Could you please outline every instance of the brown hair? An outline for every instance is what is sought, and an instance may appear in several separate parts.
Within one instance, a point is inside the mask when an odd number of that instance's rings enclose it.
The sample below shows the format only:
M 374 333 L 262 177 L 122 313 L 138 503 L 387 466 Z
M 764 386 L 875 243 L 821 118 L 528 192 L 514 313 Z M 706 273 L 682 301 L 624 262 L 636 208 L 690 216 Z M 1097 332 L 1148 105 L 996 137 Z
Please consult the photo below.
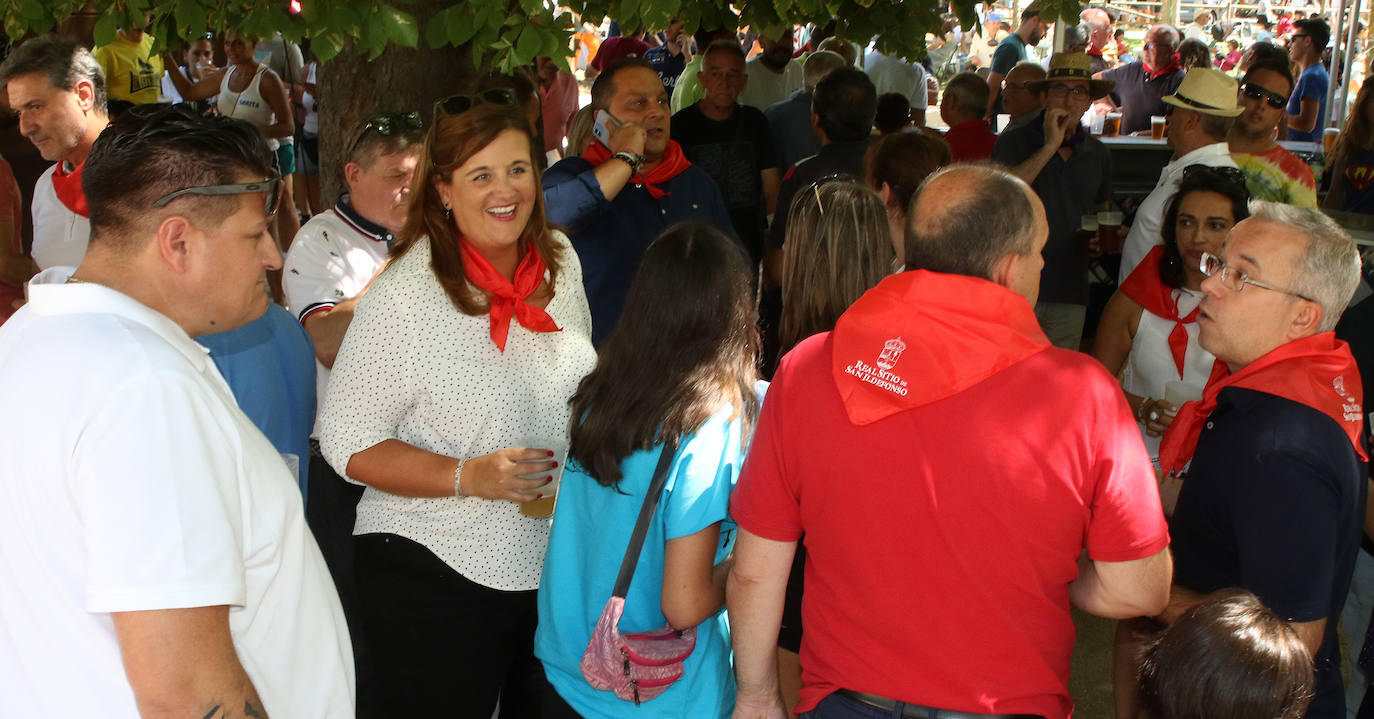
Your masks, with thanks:
M 951 150 L 944 141 L 921 130 L 912 129 L 882 136 L 870 144 L 864 156 L 864 180 L 876 192 L 885 184 L 889 186 L 895 208 L 904 216 L 909 212 L 911 199 L 916 190 L 930 173 L 951 163 Z
M 1370 122 L 1366 114 L 1365 109 L 1369 102 L 1374 102 L 1374 83 L 1366 80 L 1359 90 L 1339 135 L 1326 159 L 1326 167 L 1330 168 L 1339 160 L 1346 160 L 1357 151 L 1374 147 L 1374 126 Z
M 455 171 L 507 130 L 515 130 L 525 135 L 529 144 L 532 164 L 538 153 L 524 117 L 517 106 L 485 103 L 456 115 L 436 111 L 434 120 L 426 136 L 421 164 L 413 178 L 405 223 L 391 251 L 393 260 L 403 256 L 422 240 L 428 239 L 432 255 L 431 266 L 440 284 L 456 308 L 465 314 L 478 315 L 489 311 L 489 302 L 484 292 L 471 285 L 466 278 L 458 239 L 460 230 L 444 207 L 435 184 L 436 180 L 447 180 Z M 556 282 L 560 249 L 554 242 L 545 214 L 543 196 L 535 176 L 534 205 L 522 235 L 522 249 L 528 251 L 530 245 L 542 257 L 548 269 L 550 287 Z

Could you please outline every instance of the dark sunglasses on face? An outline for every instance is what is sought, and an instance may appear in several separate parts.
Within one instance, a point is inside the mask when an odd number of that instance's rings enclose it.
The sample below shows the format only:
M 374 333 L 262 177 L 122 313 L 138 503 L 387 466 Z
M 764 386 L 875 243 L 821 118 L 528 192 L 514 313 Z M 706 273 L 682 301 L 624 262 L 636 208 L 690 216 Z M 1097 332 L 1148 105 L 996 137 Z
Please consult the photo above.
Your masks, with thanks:
M 451 116 L 460 114 L 478 105 L 486 103 L 502 105 L 513 105 L 517 102 L 514 91 L 504 88 L 492 88 L 473 95 L 458 94 L 439 100 L 435 104 L 436 114 L 440 112 Z
M 1254 84 L 1248 83 L 1241 86 L 1241 92 L 1248 98 L 1259 100 L 1265 100 L 1272 108 L 1284 108 L 1288 101 L 1288 98 L 1280 94 Z
M 152 203 L 152 207 L 157 208 L 164 207 L 174 199 L 187 195 L 222 196 L 262 192 L 266 193 L 264 211 L 268 218 L 274 217 L 277 207 L 277 198 L 281 179 L 280 175 L 276 175 L 265 180 L 247 183 L 190 187 L 170 193 L 158 199 Z
M 381 136 L 386 137 L 412 130 L 420 130 L 424 127 L 422 119 L 417 111 L 404 114 L 379 114 L 368 118 L 349 145 L 345 158 L 351 158 L 354 151 L 363 138 L 371 131 L 375 131 Z

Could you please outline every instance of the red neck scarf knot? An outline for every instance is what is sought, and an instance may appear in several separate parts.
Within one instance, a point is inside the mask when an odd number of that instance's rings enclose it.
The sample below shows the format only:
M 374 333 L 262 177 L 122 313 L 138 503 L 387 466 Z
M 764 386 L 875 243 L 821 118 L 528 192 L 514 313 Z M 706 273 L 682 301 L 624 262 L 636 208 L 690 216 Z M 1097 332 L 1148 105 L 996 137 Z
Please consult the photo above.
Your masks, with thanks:
M 1196 322 L 1200 309 L 1200 305 L 1185 316 L 1180 316 L 1178 301 L 1173 288 L 1164 283 L 1159 273 L 1159 259 L 1163 252 L 1163 246 L 1155 246 L 1121 285 L 1120 289 L 1125 295 L 1139 304 L 1146 310 L 1175 324 L 1168 337 L 1168 342 L 1180 379 L 1183 377 L 1188 340 L 1186 325 Z
M 463 236 L 459 241 L 466 278 L 474 285 L 490 294 L 489 310 L 491 338 L 500 351 L 504 352 L 512 316 L 524 327 L 534 332 L 555 332 L 560 330 L 550 315 L 543 309 L 531 305 L 527 301 L 544 280 L 546 264 L 531 242 L 515 271 L 513 281 L 506 278 Z

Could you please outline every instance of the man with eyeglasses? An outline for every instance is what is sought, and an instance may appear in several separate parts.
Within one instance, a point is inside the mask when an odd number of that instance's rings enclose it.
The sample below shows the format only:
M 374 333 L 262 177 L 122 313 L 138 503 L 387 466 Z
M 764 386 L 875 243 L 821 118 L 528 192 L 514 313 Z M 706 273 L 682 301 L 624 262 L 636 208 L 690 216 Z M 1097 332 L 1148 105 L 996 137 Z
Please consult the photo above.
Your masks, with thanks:
M 1139 206 L 1124 244 L 1118 281 L 1123 282 L 1154 246 L 1162 243 L 1161 227 L 1168 203 L 1177 191 L 1187 167 L 1199 164 L 1215 167 L 1236 168 L 1226 141 L 1238 115 L 1244 111 L 1237 102 L 1238 84 L 1235 79 L 1211 68 L 1190 69 L 1175 93 L 1163 99 L 1167 121 L 1167 142 L 1175 151 L 1174 158 L 1162 169 L 1156 185 Z
M 1330 26 L 1323 20 L 1315 18 L 1296 21 L 1288 45 L 1289 55 L 1301 71 L 1287 106 L 1288 140 L 1315 142 L 1322 140 L 1323 129 L 1321 124 L 1325 114 L 1329 76 L 1322 61 L 1322 55 L 1330 38 Z
M 1027 48 L 1036 46 L 1051 30 L 1054 22 L 1041 19 L 1041 3 L 1032 1 L 1021 13 L 1019 27 L 1000 42 L 993 54 L 987 78 L 989 89 L 989 99 L 985 117 L 990 120 L 994 120 L 997 114 L 1005 113 L 1005 109 L 1001 100 L 1001 88 L 1003 79 L 1017 63 L 1028 59 Z
M 1293 86 L 1292 73 L 1286 58 L 1282 55 L 1257 55 L 1241 81 L 1239 101 L 1244 110 L 1238 117 L 1227 139 L 1232 158 L 1245 174 L 1247 187 L 1254 198 L 1306 207 L 1317 207 L 1317 200 L 1314 173 L 1309 165 L 1273 140 L 1275 130 L 1284 119 L 1288 96 Z
M 269 302 L 264 274 L 282 262 L 267 225 L 280 181 L 261 133 L 242 120 L 200 117 L 187 107 L 130 109 L 95 141 L 84 169 L 93 233 L 80 266 L 48 269 L 30 282 L 30 302 L 0 329 L 0 396 L 28 410 L 10 418 L 0 433 L 0 573 L 6 577 L 0 596 L 7 629 L 0 636 L 0 682 L 7 713 L 22 716 L 252 716 L 353 716 L 353 672 L 347 628 L 327 568 L 307 530 L 295 478 L 276 449 L 239 408 L 227 384 L 195 337 L 238 328 L 262 314 Z
M 1218 257 L 1204 254 L 1198 340 L 1218 361 L 1200 401 L 1184 404 L 1165 435 L 1160 452 L 1166 511 L 1177 497 L 1172 519 L 1174 586 L 1169 606 L 1158 619 L 1169 624 L 1208 593 L 1226 586 L 1251 590 L 1291 626 L 1313 657 L 1316 674 L 1315 696 L 1305 716 L 1311 719 L 1342 719 L 1345 715 L 1336 624 L 1350 583 L 1363 528 L 1367 475 L 1361 432 L 1363 420 L 1361 379 L 1348 346 L 1332 332 L 1360 280 L 1360 257 L 1351 236 L 1317 210 L 1259 201 L 1251 204 L 1251 217 L 1233 227 Z
M 1165 114 L 1163 98 L 1175 92 L 1183 80 L 1184 74 L 1175 57 L 1180 41 L 1177 31 L 1169 25 L 1157 25 L 1148 30 L 1141 61 L 1129 63 L 1095 74 L 1094 77 L 1116 82 L 1112 102 L 1122 112 L 1121 134 L 1128 134 L 1151 130 L 1151 116 Z
M 31 253 L 33 260 L 6 252 L 3 260 L 14 268 L 5 274 L 22 274 L 57 266 L 77 266 L 84 255 L 90 234 L 90 221 L 82 185 L 82 169 L 94 141 L 109 122 L 104 72 L 89 51 L 73 40 L 47 35 L 28 40 L 13 50 L 0 66 L 0 83 L 6 86 L 10 107 L 19 114 L 19 131 L 34 144 L 45 160 L 56 162 L 37 180 L 32 201 L 33 237 Z M 55 86 L 52 78 L 62 78 Z
M 1088 57 L 1083 53 L 1053 55 L 1045 80 L 1027 83 L 1027 89 L 1039 95 L 1046 108 L 1034 120 L 1020 127 L 1003 132 L 992 149 L 991 160 L 1011 168 L 1013 173 L 1030 185 L 1045 206 L 1049 231 L 1035 312 L 1046 334 L 1057 347 L 1075 350 L 1079 349 L 1088 301 L 1088 249 L 1078 238 L 1081 216 L 1107 209 L 1111 196 L 1112 157 L 1102 142 L 1089 134 L 1079 121 L 1093 100 L 1106 95 L 1113 88 L 1110 81 L 1091 79 Z

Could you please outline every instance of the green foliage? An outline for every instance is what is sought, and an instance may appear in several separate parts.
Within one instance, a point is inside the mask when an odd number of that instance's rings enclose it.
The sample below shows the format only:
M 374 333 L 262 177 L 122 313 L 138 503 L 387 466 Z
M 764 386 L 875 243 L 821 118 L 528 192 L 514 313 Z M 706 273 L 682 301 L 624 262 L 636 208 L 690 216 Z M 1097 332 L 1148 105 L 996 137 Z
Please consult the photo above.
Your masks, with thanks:
M 555 13 L 549 0 L 309 0 L 303 0 L 303 16 L 293 19 L 286 13 L 287 0 L 94 0 L 96 44 L 110 42 L 117 28 L 138 26 L 146 18 L 161 47 L 178 47 L 183 38 L 232 28 L 264 38 L 279 30 L 290 39 L 311 38 L 316 55 L 326 61 L 349 45 L 374 59 L 392 46 L 417 47 L 422 40 L 427 47 L 470 45 L 476 63 L 505 71 L 532 63 L 536 56 L 552 57 L 562 66 L 566 61 L 573 24 L 568 12 Z M 674 17 L 682 17 L 689 33 L 701 27 L 747 25 L 764 35 L 778 35 L 792 24 L 837 22 L 840 37 L 862 43 L 875 36 L 883 52 L 913 58 L 923 55 L 926 32 L 939 32 L 944 4 L 936 0 L 710 0 L 562 0 L 584 19 L 596 23 L 609 15 L 628 29 L 641 23 L 653 31 L 665 28 Z M 86 5 L 86 0 L 0 0 L 5 9 L 4 30 L 12 38 L 51 30 Z M 1045 0 L 1046 16 L 1078 17 L 1078 0 Z M 974 0 L 954 0 L 955 9 L 963 25 L 972 26 Z M 417 16 L 429 18 L 422 28 Z

